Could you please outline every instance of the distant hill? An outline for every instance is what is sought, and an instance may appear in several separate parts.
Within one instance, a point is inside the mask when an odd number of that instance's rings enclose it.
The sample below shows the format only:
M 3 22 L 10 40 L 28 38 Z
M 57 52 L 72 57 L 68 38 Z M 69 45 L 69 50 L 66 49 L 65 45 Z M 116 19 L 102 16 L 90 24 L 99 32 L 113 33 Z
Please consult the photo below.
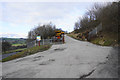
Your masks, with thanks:
M 26 39 L 24 38 L 0 38 L 0 40 L 10 42 L 12 44 L 25 44 L 26 43 Z

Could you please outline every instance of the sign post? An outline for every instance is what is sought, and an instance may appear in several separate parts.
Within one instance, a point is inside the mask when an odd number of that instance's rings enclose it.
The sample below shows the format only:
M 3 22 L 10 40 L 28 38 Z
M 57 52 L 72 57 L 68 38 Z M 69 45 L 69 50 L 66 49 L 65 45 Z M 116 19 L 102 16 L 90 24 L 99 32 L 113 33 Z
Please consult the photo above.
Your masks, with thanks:
M 39 42 L 39 47 L 40 45 L 40 40 Z
M 63 44 L 64 42 L 64 33 L 63 35 Z
M 40 45 L 41 36 L 37 36 L 37 41 L 39 41 L 39 47 Z
M 62 33 L 62 42 L 65 43 L 64 38 L 64 32 L 60 32 Z

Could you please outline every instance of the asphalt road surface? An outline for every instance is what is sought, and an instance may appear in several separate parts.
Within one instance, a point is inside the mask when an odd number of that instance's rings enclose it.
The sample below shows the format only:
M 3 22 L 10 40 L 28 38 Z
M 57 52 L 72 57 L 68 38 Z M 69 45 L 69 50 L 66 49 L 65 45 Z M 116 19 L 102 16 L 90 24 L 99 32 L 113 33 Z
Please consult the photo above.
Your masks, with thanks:
M 65 44 L 60 44 L 54 45 L 48 50 L 43 52 L 39 52 L 33 55 L 28 56 L 23 58 L 21 58 L 14 60 L 2 63 L 2 76 L 6 78 L 84 78 L 88 77 L 92 74 L 94 73 L 94 72 L 100 64 L 104 63 L 107 59 L 106 57 L 109 55 L 112 48 L 113 47 L 106 47 L 98 46 L 88 42 L 83 41 L 79 41 L 74 39 L 67 36 L 65 36 Z M 108 74 L 103 75 L 107 77 L 107 78 L 110 77 L 109 74 Z

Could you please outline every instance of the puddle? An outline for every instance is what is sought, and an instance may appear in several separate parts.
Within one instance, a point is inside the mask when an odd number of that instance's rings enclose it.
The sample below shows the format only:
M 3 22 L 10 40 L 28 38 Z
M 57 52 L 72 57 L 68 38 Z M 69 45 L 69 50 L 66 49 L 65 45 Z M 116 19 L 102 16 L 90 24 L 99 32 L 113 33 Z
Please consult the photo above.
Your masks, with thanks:
M 40 58 L 45 56 L 35 56 L 37 57 L 33 57 L 36 58 Z
M 66 49 L 67 48 L 58 48 L 54 49 L 54 51 L 62 51 Z

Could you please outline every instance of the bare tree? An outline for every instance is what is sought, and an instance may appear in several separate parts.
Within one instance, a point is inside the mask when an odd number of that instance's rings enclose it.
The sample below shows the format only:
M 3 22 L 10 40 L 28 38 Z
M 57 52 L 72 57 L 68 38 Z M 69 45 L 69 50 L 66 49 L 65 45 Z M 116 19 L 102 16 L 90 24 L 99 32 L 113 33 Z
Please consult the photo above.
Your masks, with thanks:
M 101 23 L 102 23 L 103 27 L 103 31 L 108 32 L 115 32 L 115 34 L 118 30 L 117 31 L 118 27 L 118 23 L 120 22 L 118 19 L 119 15 L 118 17 L 118 5 L 120 2 L 113 2 L 111 3 L 107 3 L 104 5 L 96 3 L 95 3 L 93 7 L 87 11 L 81 20 L 75 23 L 75 25 L 74 29 L 81 29 L 78 31 L 81 31 L 90 30 L 94 28 Z
M 47 39 L 45 38 L 50 38 L 55 35 L 55 29 L 56 29 L 55 25 L 51 24 L 53 23 L 47 23 L 49 24 L 45 24 L 41 26 L 42 25 L 39 25 L 35 28 L 32 30 L 28 32 L 28 39 L 34 40 L 35 38 L 36 40 L 36 36 L 41 36 L 41 38 Z

